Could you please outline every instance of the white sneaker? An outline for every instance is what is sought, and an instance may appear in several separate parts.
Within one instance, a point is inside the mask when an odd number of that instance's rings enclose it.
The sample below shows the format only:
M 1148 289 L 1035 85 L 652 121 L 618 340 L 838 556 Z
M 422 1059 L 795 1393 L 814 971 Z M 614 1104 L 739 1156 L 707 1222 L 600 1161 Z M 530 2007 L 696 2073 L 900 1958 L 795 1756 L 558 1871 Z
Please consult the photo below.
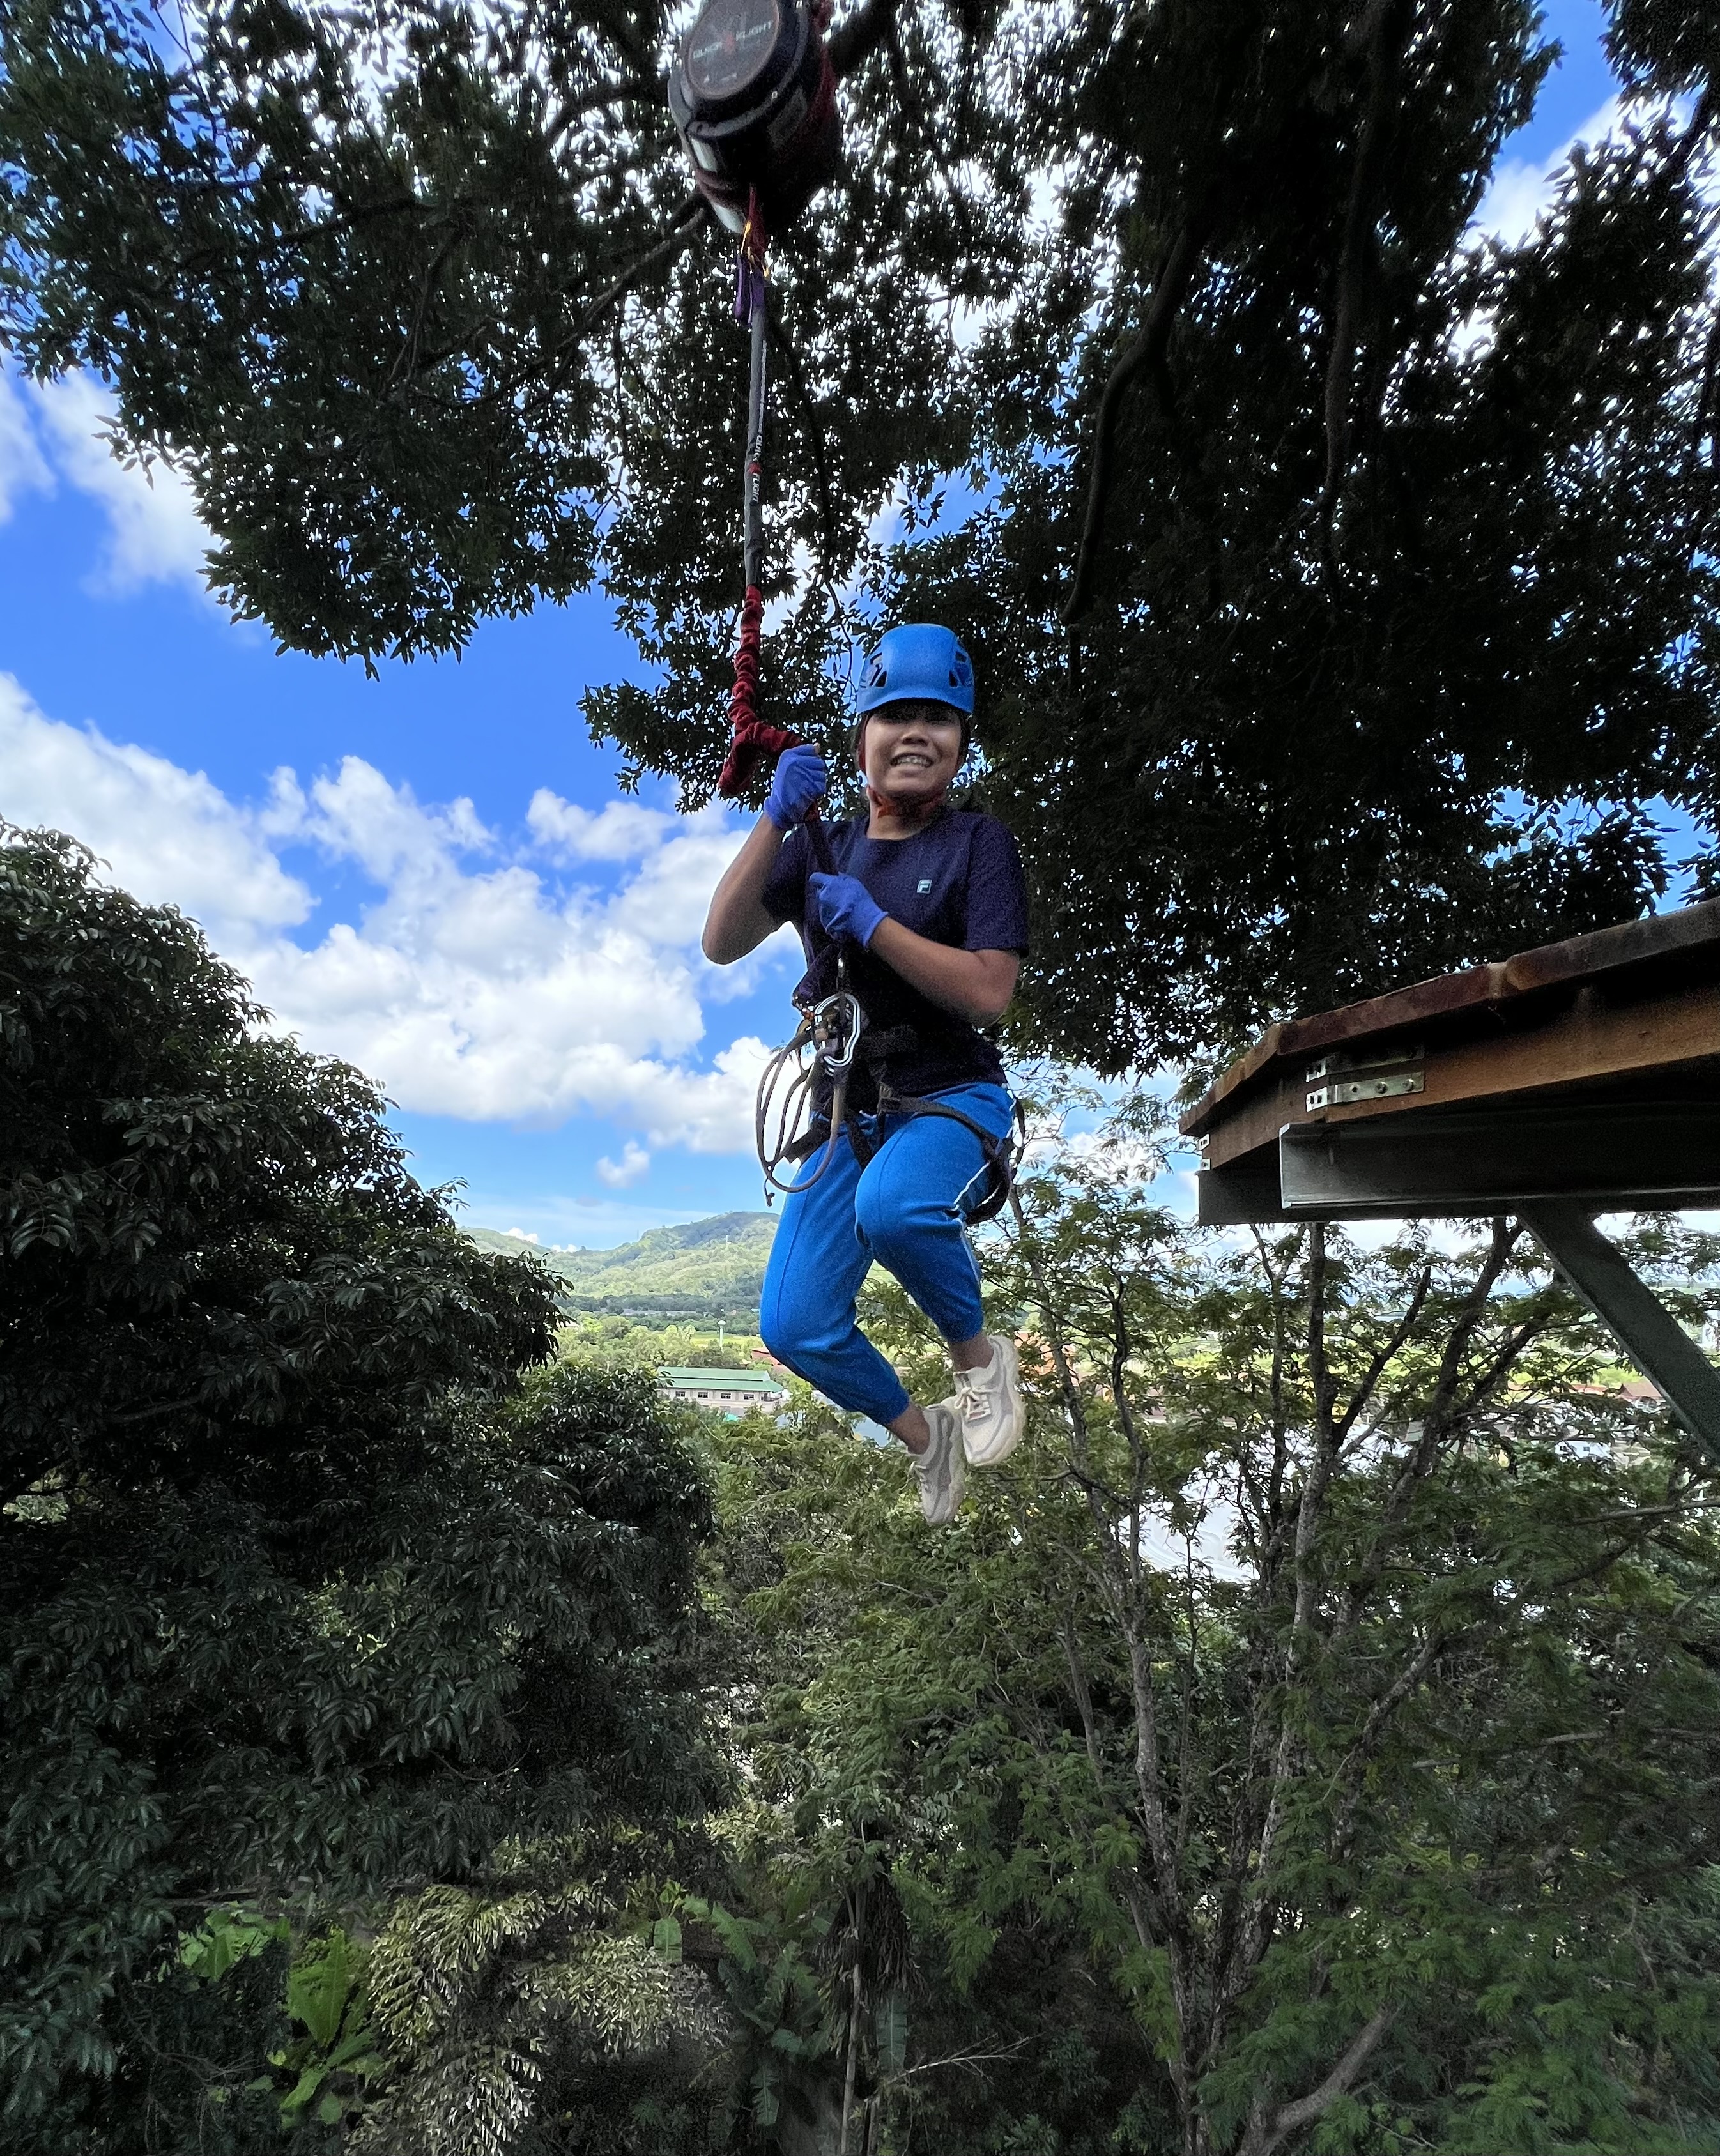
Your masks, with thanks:
M 928 1524 L 940 1527 L 952 1519 L 963 1500 L 965 1488 L 965 1470 L 960 1424 L 953 1410 L 944 1403 L 927 1406 L 924 1410 L 931 1439 L 924 1453 L 909 1455 L 912 1471 L 916 1481 L 922 1512 Z
M 958 1390 L 951 1404 L 960 1418 L 963 1449 L 968 1463 L 978 1467 L 999 1463 L 1014 1450 L 1024 1432 L 1025 1415 L 1020 1392 L 1017 1350 L 1012 1339 L 986 1335 L 992 1353 L 989 1362 L 982 1368 L 956 1372 Z

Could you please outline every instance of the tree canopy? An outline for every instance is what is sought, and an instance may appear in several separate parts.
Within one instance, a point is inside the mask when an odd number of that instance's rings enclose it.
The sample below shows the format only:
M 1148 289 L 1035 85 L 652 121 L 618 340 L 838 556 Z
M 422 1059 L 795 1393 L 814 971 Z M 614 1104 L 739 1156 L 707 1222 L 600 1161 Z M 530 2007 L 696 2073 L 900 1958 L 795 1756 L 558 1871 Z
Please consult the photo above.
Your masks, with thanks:
M 408 2134 L 379 2122 L 387 2156 L 492 2135 L 499 2150 L 710 2156 L 724 2150 L 1077 2156 L 1697 2156 L 1720 2121 L 1713 1728 L 1720 1567 L 1711 1468 L 1666 1416 L 1625 1398 L 1605 1341 L 1505 1221 L 1460 1245 L 1418 1232 L 1372 1251 L 1317 1229 L 1231 1248 L 1179 1224 L 1140 1181 L 1138 1132 L 1045 1161 L 1016 1230 L 987 1245 L 993 1308 L 1022 1320 L 1031 1434 L 944 1531 L 927 1532 L 895 1455 L 865 1445 L 802 1388 L 789 1414 L 710 1427 L 719 1521 L 705 1568 L 708 1655 L 735 1790 L 708 1825 L 696 1876 L 665 1882 L 652 1938 L 670 1969 L 701 1973 L 716 2019 L 622 2018 L 607 2060 L 556 2023 L 567 1932 L 544 1921 L 565 1882 L 505 1871 L 451 1911 L 408 1904 L 379 1948 L 386 1974 L 468 2061 L 534 2056 L 542 2079 L 528 2100 L 471 2064 L 424 2096 Z M 1643 1223 L 1635 1256 L 1684 1281 L 1680 1311 L 1712 1325 L 1717 1245 Z M 942 1375 L 942 1346 L 896 1290 L 883 1288 L 867 1321 L 921 1394 Z M 437 2061 L 424 2047 L 384 2070 L 406 2097 Z
M 1715 1991 L 1698 1940 L 1714 1937 L 1711 1765 L 1715 1559 L 1710 1471 L 1676 1428 L 1621 1399 L 1602 1341 L 1503 1220 L 1457 1249 L 1412 1234 L 1370 1253 L 1318 1228 L 1232 1250 L 1180 1224 L 1138 1180 L 1138 1132 L 1046 1161 L 1018 1230 L 988 1251 L 993 1306 L 1021 1314 L 1035 1437 L 1000 1474 L 977 1475 L 953 1529 L 928 1538 L 898 1498 L 892 1471 L 812 1422 L 724 1445 L 724 1573 L 742 1594 L 743 1640 L 775 1678 L 737 1730 L 752 1786 L 793 1822 L 793 1856 L 814 1851 L 844 1932 L 838 1971 L 862 1970 L 868 2017 L 849 2031 L 859 2092 L 891 2148 L 1244 2156 L 1307 2148 L 1366 2156 L 1697 2149 L 1713 2134 Z M 1638 1257 L 1687 1284 L 1686 1316 L 1712 1319 L 1715 1244 L 1643 1224 Z M 917 1386 L 933 1381 L 939 1345 L 898 1291 L 884 1289 L 870 1322 Z M 865 1948 L 902 1911 L 906 1957 Z M 847 1989 L 836 1982 L 832 2020 L 839 2057 Z
M 259 1030 L 249 995 L 187 921 L 97 884 L 88 857 L 61 838 L 5 832 L 0 857 L 0 2111 L 8 2148 L 53 2156 L 110 2150 L 250 2149 L 279 2138 L 281 2112 L 265 2056 L 285 2016 L 258 1953 L 211 1993 L 183 1940 L 234 1902 L 316 1937 L 324 1918 L 429 1878 L 457 1892 L 510 1835 L 649 1837 L 723 1783 L 702 1731 L 689 1647 L 695 1555 L 711 1524 L 707 1484 L 644 1375 L 540 1369 L 551 1348 L 553 1286 L 531 1259 L 486 1256 L 457 1231 L 442 1195 L 416 1185 L 365 1080 Z
M 1644 909 L 1676 861 L 1657 803 L 1712 821 L 1720 335 L 1712 290 L 1715 28 L 1704 0 L 1616 0 L 1606 35 L 1627 94 L 1623 131 L 1571 166 L 1551 212 L 1520 245 L 1471 228 L 1503 139 L 1528 116 L 1553 56 L 1528 0 L 1265 0 L 1247 5 L 861 0 L 833 31 L 848 148 L 839 179 L 773 248 L 777 363 L 768 696 L 778 716 L 834 742 L 850 640 L 881 607 L 958 620 L 980 657 L 984 785 L 1022 837 L 1040 906 L 1022 1037 L 1112 1069 L 1212 1050 L 1288 1006 L 1310 1007 Z M 715 781 L 738 572 L 735 506 L 746 342 L 724 326 L 729 259 L 688 194 L 659 80 L 680 15 L 656 4 L 529 4 L 493 15 L 436 0 L 230 0 L 158 12 L 144 0 L 13 0 L 0 58 L 0 338 L 34 372 L 91 366 L 112 384 L 121 444 L 185 471 L 213 531 L 215 588 L 294 647 L 371 658 L 453 649 L 476 622 L 603 581 L 656 680 L 589 694 L 589 725 L 696 803 Z M 875 536 L 892 504 L 911 527 L 900 544 Z

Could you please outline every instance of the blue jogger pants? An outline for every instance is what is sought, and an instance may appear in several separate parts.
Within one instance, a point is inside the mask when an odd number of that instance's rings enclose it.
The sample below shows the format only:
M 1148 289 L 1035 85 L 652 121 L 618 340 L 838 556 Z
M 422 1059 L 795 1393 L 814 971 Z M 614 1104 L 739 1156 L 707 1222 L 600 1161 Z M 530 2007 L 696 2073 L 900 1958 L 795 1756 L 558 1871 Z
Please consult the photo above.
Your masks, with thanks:
M 964 1231 L 967 1214 L 983 1196 L 988 1181 L 983 1151 L 976 1135 L 950 1117 L 886 1117 L 879 1149 L 862 1169 L 846 1133 L 839 1139 L 829 1168 L 812 1188 L 786 1200 L 767 1269 L 761 1303 L 761 1333 L 771 1353 L 841 1408 L 886 1424 L 905 1412 L 911 1400 L 892 1367 L 858 1328 L 855 1302 L 866 1271 L 875 1260 L 891 1272 L 947 1341 L 969 1339 L 983 1329 L 979 1277 Z M 1013 1112 L 1009 1095 L 1000 1086 L 980 1083 L 936 1095 L 999 1139 L 1008 1132 Z

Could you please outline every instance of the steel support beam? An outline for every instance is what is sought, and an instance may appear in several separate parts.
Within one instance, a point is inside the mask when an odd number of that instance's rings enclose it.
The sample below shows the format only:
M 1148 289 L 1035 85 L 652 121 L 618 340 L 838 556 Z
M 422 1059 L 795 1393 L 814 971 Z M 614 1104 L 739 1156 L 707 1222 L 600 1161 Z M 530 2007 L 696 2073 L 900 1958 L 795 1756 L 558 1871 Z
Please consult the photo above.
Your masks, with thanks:
M 1672 1101 L 1501 1102 L 1487 1107 L 1414 1109 L 1371 1116 L 1286 1124 L 1276 1141 L 1202 1173 L 1197 1184 L 1200 1221 L 1209 1225 L 1304 1219 L 1450 1217 L 1516 1212 L 1530 1202 L 1565 1200 L 1584 1204 L 1590 1213 L 1712 1206 L 1720 1204 L 1720 1100 L 1703 1097 Z
M 1544 1201 L 1513 1209 L 1535 1235 L 1561 1275 L 1607 1326 L 1630 1359 L 1660 1393 L 1712 1460 L 1720 1461 L 1720 1373 L 1612 1243 L 1600 1234 L 1584 1206 L 1565 1201 Z
M 1291 1124 L 1280 1133 L 1281 1199 L 1286 1211 L 1315 1214 L 1368 1206 L 1388 1210 L 1443 1208 L 1453 1214 L 1514 1211 L 1523 1203 L 1543 1200 L 1588 1201 L 1590 1212 L 1692 1205 L 1720 1184 L 1720 1102 L 1704 1101 L 1652 1104 L 1500 1104 L 1483 1109 L 1430 1110 L 1337 1122 Z

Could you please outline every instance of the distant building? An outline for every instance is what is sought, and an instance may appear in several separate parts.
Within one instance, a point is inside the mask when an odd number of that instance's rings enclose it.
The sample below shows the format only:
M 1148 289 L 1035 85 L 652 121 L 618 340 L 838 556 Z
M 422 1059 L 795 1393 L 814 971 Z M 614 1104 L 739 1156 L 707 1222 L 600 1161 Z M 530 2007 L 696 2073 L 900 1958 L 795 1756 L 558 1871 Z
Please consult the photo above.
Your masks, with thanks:
M 665 1366 L 659 1372 L 667 1394 L 674 1399 L 734 1417 L 752 1409 L 774 1412 L 786 1405 L 789 1396 L 784 1383 L 768 1370 L 713 1368 Z

